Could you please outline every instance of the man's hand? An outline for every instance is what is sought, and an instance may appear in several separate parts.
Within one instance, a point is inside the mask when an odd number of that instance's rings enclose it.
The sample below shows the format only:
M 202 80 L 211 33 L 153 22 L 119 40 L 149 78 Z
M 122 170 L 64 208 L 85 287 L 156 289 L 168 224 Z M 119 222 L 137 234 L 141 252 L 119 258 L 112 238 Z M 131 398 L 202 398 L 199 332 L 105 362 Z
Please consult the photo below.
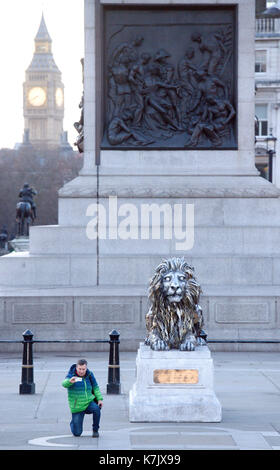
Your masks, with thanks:
M 103 405 L 103 401 L 101 400 L 99 400 L 98 403 L 99 408 L 101 409 Z
M 70 383 L 73 383 L 71 384 L 75 383 L 75 379 L 76 380 L 74 376 L 70 379 Z

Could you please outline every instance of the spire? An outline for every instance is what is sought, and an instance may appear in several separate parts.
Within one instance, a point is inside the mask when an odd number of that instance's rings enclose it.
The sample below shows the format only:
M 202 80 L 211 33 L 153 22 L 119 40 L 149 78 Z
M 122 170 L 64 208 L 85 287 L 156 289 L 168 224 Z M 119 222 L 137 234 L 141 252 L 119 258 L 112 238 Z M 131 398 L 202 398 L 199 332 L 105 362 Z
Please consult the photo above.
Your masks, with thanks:
M 52 53 L 52 41 L 47 29 L 43 13 L 42 14 L 41 22 L 37 33 L 35 39 L 35 51 L 30 65 L 26 71 L 43 70 L 55 70 L 59 72 L 59 70 L 54 60 Z
M 42 14 L 41 22 L 37 33 L 37 34 L 35 38 L 35 41 L 46 41 L 50 42 L 52 41 L 47 29 L 43 13 Z

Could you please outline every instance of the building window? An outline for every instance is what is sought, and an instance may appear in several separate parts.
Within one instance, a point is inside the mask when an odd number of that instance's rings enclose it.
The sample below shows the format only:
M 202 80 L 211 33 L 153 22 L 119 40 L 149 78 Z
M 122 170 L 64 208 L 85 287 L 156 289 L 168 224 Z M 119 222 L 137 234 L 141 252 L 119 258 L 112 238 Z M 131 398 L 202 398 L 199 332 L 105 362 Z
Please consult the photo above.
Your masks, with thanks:
M 267 52 L 263 50 L 256 50 L 255 53 L 255 72 L 258 73 L 265 73 L 267 70 Z
M 267 116 L 268 114 L 267 105 L 265 104 L 257 104 L 255 107 L 255 113 L 257 120 L 257 122 L 255 128 L 256 130 L 255 135 L 259 137 L 266 136 L 268 135 L 268 120 Z

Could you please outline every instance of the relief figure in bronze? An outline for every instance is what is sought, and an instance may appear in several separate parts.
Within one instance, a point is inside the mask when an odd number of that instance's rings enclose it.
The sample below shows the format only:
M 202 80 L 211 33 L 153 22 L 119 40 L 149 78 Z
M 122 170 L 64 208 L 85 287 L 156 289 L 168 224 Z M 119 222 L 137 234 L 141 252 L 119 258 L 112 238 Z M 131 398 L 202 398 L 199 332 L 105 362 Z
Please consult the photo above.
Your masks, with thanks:
M 126 26 L 121 27 L 109 38 L 108 57 L 106 68 L 106 106 L 103 148 L 130 148 L 142 146 L 154 148 L 172 147 L 177 148 L 233 148 L 236 144 L 236 114 L 234 81 L 235 73 L 233 56 L 234 52 L 234 31 L 233 24 L 228 23 L 224 25 L 208 25 L 203 27 L 201 31 L 193 26 L 184 30 L 181 25 L 177 43 L 162 40 L 162 47 L 156 47 L 158 43 L 156 35 L 153 45 L 150 29 L 138 28 L 138 34 L 134 36 L 125 34 Z M 118 35 L 128 40 L 117 42 Z M 132 111 L 132 118 L 127 117 Z

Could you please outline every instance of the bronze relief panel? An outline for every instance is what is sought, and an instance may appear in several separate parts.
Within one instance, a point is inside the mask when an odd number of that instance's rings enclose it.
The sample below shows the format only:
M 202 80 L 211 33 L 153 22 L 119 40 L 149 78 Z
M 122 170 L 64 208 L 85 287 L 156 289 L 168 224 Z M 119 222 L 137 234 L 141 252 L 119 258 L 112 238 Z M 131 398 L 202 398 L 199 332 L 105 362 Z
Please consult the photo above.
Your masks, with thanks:
M 104 133 L 101 147 L 113 149 L 157 148 L 194 149 L 237 149 L 236 122 L 237 105 L 236 86 L 237 81 L 236 36 L 236 13 L 234 7 L 152 7 L 108 7 L 104 8 L 103 77 L 104 103 Z

